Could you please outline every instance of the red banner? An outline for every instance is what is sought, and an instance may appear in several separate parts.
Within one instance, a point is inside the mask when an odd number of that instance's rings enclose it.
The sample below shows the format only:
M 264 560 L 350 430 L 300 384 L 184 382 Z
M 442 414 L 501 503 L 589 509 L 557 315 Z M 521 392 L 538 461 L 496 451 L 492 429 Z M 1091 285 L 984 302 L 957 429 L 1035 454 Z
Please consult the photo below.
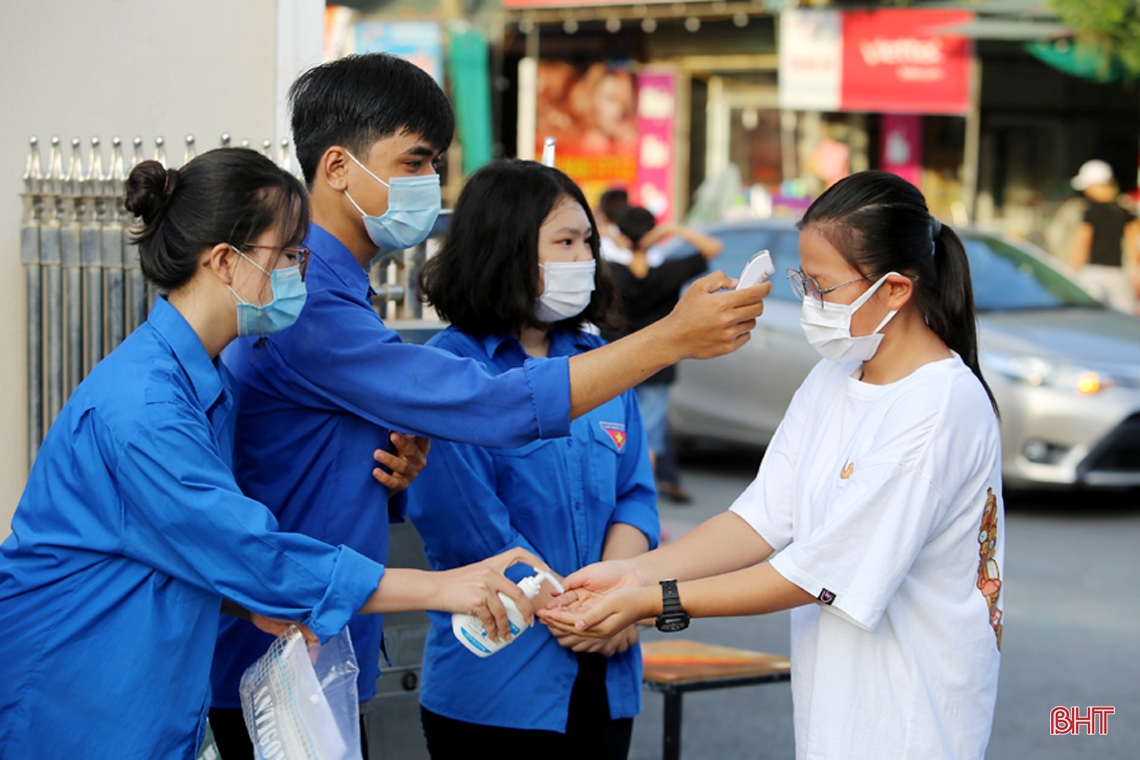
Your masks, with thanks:
M 947 10 L 885 9 L 868 11 L 846 11 L 843 15 L 843 67 L 841 93 L 842 110 L 852 111 L 936 114 L 961 114 L 969 110 L 969 83 L 972 42 L 963 37 L 940 34 L 939 28 L 971 22 L 973 14 L 965 11 Z
M 674 133 L 676 110 L 676 74 L 670 69 L 643 69 L 637 77 L 639 142 L 637 166 L 637 177 L 633 202 L 650 210 L 660 222 L 673 220 L 673 184 L 675 144 Z

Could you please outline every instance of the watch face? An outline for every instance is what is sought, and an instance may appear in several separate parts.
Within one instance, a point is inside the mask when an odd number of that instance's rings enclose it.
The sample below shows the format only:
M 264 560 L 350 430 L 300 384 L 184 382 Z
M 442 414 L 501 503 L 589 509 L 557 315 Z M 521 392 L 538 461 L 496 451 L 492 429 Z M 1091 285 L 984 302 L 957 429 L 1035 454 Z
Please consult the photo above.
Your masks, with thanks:
M 665 633 L 674 632 L 686 629 L 689 624 L 689 616 L 683 613 L 666 617 L 667 616 L 660 616 L 655 620 L 657 629 Z

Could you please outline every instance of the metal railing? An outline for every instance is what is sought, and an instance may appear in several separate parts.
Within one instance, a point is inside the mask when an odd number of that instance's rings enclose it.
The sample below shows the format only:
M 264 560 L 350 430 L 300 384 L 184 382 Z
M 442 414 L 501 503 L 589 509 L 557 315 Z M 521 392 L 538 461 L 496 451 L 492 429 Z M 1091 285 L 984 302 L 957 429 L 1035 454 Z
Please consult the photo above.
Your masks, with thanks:
M 158 292 L 143 279 L 136 247 L 128 242 L 132 218 L 125 209 L 124 186 L 130 168 L 145 159 L 143 138 L 134 137 L 130 159 L 125 154 L 127 147 L 119 137 L 112 138 L 108 163 L 104 163 L 104 149 L 98 137 L 91 138 L 84 161 L 84 145 L 78 137 L 71 140 L 67 164 L 64 168 L 64 147 L 59 137 L 51 138 L 45 171 L 38 139 L 31 137 L 23 180 L 20 254 L 25 273 L 27 320 L 28 453 L 30 466 L 46 433 L 72 392 L 98 362 L 117 347 L 146 318 Z M 422 314 L 416 285 L 427 247 L 421 245 L 403 252 L 385 252 L 371 268 L 378 295 L 373 301 L 384 317 L 388 301 L 396 302 L 398 320 L 417 320 Z M 278 145 L 275 157 L 273 142 L 264 139 L 260 151 L 294 174 L 287 140 Z M 155 137 L 152 158 L 167 166 L 165 139 Z M 196 156 L 195 138 L 189 134 L 185 139 L 182 165 Z M 396 283 L 388 284 L 387 265 L 395 263 Z M 221 135 L 220 147 L 232 147 L 229 133 Z M 441 232 L 446 226 L 446 213 L 436 225 Z M 240 147 L 251 147 L 247 139 Z

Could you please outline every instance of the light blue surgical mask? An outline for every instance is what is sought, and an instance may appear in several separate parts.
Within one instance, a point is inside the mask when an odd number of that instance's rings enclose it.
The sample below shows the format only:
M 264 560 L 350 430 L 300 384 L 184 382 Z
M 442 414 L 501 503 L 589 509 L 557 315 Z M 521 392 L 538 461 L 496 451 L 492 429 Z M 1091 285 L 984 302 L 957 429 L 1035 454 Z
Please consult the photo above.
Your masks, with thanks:
M 281 331 L 295 323 L 306 301 L 307 291 L 298 265 L 269 272 L 259 265 L 245 254 L 234 248 L 237 253 L 258 269 L 270 277 L 273 299 L 265 305 L 252 304 L 243 300 L 233 288 L 227 285 L 237 300 L 237 315 L 238 335 L 242 337 L 249 336 L 265 335 Z
M 381 216 L 370 216 L 354 201 L 346 189 L 345 194 L 353 205 L 362 215 L 367 233 L 374 244 L 383 249 L 401 250 L 417 245 L 427 238 L 432 229 L 441 209 L 440 175 L 434 173 L 409 177 L 395 177 L 386 182 L 378 177 L 353 155 L 346 152 L 349 157 L 366 172 L 388 189 L 388 210 Z

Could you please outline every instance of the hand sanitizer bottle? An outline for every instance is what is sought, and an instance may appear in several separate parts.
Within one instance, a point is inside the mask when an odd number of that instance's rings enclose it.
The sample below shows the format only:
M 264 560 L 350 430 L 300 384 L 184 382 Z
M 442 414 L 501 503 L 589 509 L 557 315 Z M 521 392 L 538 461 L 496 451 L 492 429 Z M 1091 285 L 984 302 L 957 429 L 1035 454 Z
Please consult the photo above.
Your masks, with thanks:
M 491 640 L 482 621 L 478 616 L 471 614 L 455 613 L 452 617 L 452 626 L 454 635 L 468 650 L 480 657 L 486 657 L 498 651 L 510 643 L 529 627 L 522 614 L 510 598 L 500 592 L 499 596 L 506 609 L 512 638 L 508 640 L 500 639 L 496 641 Z M 563 588 L 556 578 L 548 572 L 538 570 L 533 576 L 522 579 L 518 584 L 528 599 L 533 599 L 538 595 L 543 580 L 547 580 L 561 593 Z

